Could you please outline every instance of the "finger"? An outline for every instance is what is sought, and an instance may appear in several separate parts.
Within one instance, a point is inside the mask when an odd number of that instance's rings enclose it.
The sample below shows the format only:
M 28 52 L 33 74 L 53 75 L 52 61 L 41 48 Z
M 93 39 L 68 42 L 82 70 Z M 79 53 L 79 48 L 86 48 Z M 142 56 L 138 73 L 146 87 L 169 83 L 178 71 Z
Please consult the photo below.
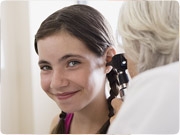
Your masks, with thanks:
M 114 98 L 111 102 L 111 104 L 113 107 L 116 113 L 117 112 L 118 112 L 122 104 L 122 100 L 121 100 L 118 98 Z
M 110 123 L 112 123 L 112 122 L 115 118 L 122 104 L 123 103 L 121 99 L 117 98 L 113 99 L 111 102 L 112 107 L 113 105 L 114 111 L 114 116 L 110 118 Z

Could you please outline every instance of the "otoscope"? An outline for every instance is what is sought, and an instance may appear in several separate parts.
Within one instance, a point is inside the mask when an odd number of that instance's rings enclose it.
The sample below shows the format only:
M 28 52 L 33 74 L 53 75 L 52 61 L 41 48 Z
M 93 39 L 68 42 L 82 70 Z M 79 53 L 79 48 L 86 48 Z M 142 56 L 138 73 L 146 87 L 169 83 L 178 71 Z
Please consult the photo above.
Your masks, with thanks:
M 120 85 L 120 96 L 123 101 L 123 99 L 125 94 L 124 90 L 127 88 L 128 80 L 129 82 L 128 76 L 126 72 L 127 68 L 127 61 L 123 54 L 118 54 L 114 56 L 113 55 L 112 61 L 109 63 L 107 63 L 117 70 L 118 74 L 119 81 Z

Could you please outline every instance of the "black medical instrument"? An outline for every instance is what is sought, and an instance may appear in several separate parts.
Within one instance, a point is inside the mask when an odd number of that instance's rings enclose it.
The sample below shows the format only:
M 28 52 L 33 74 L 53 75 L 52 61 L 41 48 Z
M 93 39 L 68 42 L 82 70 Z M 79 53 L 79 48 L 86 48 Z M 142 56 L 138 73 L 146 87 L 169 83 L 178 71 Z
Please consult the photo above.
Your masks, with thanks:
M 129 81 L 128 76 L 126 72 L 127 68 L 127 61 L 125 57 L 124 58 L 124 54 L 118 54 L 114 56 L 113 55 L 112 61 L 106 65 L 110 65 L 117 70 L 118 74 L 119 81 L 120 85 L 120 96 L 122 100 L 123 100 L 123 99 L 125 95 L 125 90 L 127 87 Z

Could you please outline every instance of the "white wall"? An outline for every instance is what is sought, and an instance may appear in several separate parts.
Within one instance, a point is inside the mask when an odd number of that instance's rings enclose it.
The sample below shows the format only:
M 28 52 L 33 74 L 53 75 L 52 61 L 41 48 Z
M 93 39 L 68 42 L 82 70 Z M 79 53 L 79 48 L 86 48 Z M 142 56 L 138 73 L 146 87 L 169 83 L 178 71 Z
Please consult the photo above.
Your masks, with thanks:
M 42 0 L 40 1 L 32 0 L 30 2 L 26 1 L 4 1 L 1 5 L 2 13 L 1 20 L 2 44 L 1 51 L 1 55 L 4 54 L 1 58 L 1 63 L 4 57 L 3 68 L 1 65 L 1 131 L 6 134 L 12 133 L 17 134 L 23 133 L 24 134 L 30 134 L 34 133 L 38 134 L 43 133 L 45 134 L 49 132 L 49 129 L 52 118 L 56 115 L 60 113 L 59 109 L 53 101 L 45 94 L 41 88 L 40 83 L 40 79 L 38 63 L 38 56 L 34 50 L 34 36 L 41 22 L 49 15 L 55 11 L 61 8 L 75 3 L 77 0 L 46 0 L 48 1 Z M 92 0 L 87 3 L 100 11 L 108 20 L 112 26 L 114 33 L 116 28 L 118 14 L 121 3 L 117 1 L 104 1 L 96 0 L 98 1 Z
M 30 33 L 29 29 L 28 2 L 8 2 L 10 1 L 1 3 L 1 33 L 2 31 L 1 39 L 3 44 L 3 48 L 4 56 L 4 66 L 1 70 L 1 129 L 3 133 L 20 133 L 22 132 L 27 133 L 32 131 L 33 118 L 32 97 L 32 85 L 31 80 L 30 57 L 30 38 L 29 40 Z

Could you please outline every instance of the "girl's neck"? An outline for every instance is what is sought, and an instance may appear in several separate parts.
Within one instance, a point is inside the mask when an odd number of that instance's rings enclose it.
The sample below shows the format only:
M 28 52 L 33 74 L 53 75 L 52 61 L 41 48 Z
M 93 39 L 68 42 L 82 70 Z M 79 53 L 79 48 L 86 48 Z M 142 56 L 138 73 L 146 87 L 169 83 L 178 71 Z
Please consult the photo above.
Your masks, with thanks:
M 99 100 L 90 104 L 86 107 L 80 111 L 74 113 L 74 116 L 71 124 L 71 128 L 70 133 L 73 134 L 93 134 L 98 132 L 98 131 L 102 126 L 108 119 L 108 114 L 109 112 L 107 102 L 105 96 L 104 99 Z

